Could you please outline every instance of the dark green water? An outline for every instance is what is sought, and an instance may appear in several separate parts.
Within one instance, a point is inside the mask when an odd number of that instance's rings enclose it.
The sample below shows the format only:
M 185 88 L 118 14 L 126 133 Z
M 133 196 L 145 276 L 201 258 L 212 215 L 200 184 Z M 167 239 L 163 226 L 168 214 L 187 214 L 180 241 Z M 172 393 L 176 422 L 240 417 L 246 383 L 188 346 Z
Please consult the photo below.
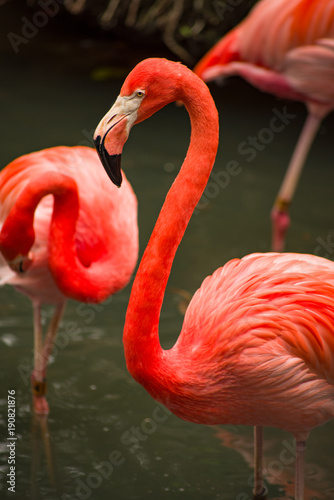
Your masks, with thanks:
M 127 373 L 122 349 L 122 330 L 130 286 L 106 304 L 96 307 L 69 302 L 48 372 L 50 415 L 46 421 L 32 418 L 29 380 L 33 346 L 31 305 L 27 299 L 8 287 L 0 289 L 0 427 L 1 437 L 0 460 L 0 498 L 63 500 L 107 499 L 242 500 L 250 500 L 252 469 L 252 429 L 238 427 L 214 428 L 189 424 L 165 412 Z M 223 88 L 211 87 L 221 118 L 221 143 L 214 171 L 222 181 L 219 186 L 213 179 L 199 210 L 193 217 L 176 257 L 161 317 L 161 342 L 165 348 L 174 344 L 182 325 L 181 298 L 175 289 L 193 294 L 205 277 L 231 258 L 269 249 L 270 227 L 268 215 L 305 116 L 305 108 L 299 104 L 283 102 L 262 94 L 241 82 L 233 80 Z M 19 155 L 54 145 L 87 144 L 94 128 L 117 96 L 122 80 L 96 82 L 84 71 L 76 73 L 45 57 L 43 63 L 32 58 L 18 58 L 7 52 L 0 67 L 1 145 L 1 167 Z M 124 150 L 123 167 L 138 196 L 139 204 L 140 255 L 144 248 L 165 195 L 185 155 L 189 137 L 189 124 L 185 109 L 170 105 L 146 122 L 134 128 Z M 324 122 L 310 155 L 292 207 L 292 226 L 288 235 L 287 250 L 320 254 L 332 259 L 334 250 L 330 244 L 334 229 L 334 196 L 333 142 L 334 116 Z M 329 499 L 334 497 L 333 454 L 334 423 L 329 423 L 311 434 L 307 451 L 306 499 Z M 290 498 L 293 475 L 292 437 L 276 429 L 266 429 L 267 478 L 270 482 L 270 498 Z M 16 390 L 16 493 L 8 492 L 7 397 L 8 390 Z M 276 113 L 289 113 L 288 123 L 278 133 L 269 132 L 271 120 Z M 258 149 L 249 150 L 249 136 L 257 138 Z M 231 176 L 231 160 L 236 169 Z M 45 320 L 51 312 L 46 309 Z

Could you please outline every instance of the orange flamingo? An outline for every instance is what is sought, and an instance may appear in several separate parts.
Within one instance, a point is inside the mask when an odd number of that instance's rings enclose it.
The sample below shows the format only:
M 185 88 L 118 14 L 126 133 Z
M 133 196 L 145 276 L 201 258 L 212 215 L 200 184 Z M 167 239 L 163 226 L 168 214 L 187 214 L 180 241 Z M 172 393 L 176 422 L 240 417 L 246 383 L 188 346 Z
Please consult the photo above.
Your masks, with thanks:
M 106 182 L 107 178 L 101 167 L 95 150 L 87 147 L 54 147 L 20 157 L 8 165 L 0 174 L 0 249 L 2 254 L 0 262 L 1 284 L 10 284 L 30 298 L 33 305 L 34 327 L 34 368 L 32 373 L 33 403 L 35 411 L 42 414 L 49 413 L 49 408 L 45 397 L 46 389 L 46 369 L 66 302 L 68 298 L 84 302 L 101 302 L 127 284 L 135 267 L 138 251 L 137 200 L 127 180 L 121 190 Z M 53 304 L 55 308 L 43 345 L 41 318 L 41 308 L 43 304 Z
M 323 119 L 334 107 L 334 0 L 260 0 L 255 6 L 245 20 L 220 40 L 202 59 L 194 68 L 194 72 L 206 81 L 222 78 L 231 75 L 239 75 L 264 92 L 269 92 L 281 97 L 305 102 L 308 110 L 308 116 L 292 157 L 271 213 L 272 223 L 272 251 L 283 251 L 286 233 L 290 223 L 288 211 L 306 158 L 315 136 Z
M 169 191 L 140 264 L 133 286 L 127 311 L 123 339 L 127 366 L 130 373 L 158 401 L 162 403 L 176 415 L 188 421 L 201 424 L 229 424 L 277 427 L 292 432 L 297 440 L 296 500 L 303 500 L 303 469 L 305 442 L 311 429 L 334 417 L 334 265 L 331 261 L 310 255 L 273 253 L 248 255 L 242 259 L 234 259 L 205 279 L 188 306 L 179 338 L 171 349 L 163 350 L 159 341 L 159 318 L 166 286 L 175 254 L 196 205 L 199 201 L 209 177 L 215 159 L 218 143 L 218 114 L 207 86 L 191 71 L 179 63 L 153 58 L 140 62 L 128 76 L 115 103 L 99 124 L 94 135 L 95 144 L 107 173 L 121 183 L 120 162 L 122 149 L 132 125 L 141 122 L 172 101 L 183 101 L 190 116 L 192 129 L 189 148 L 182 167 Z

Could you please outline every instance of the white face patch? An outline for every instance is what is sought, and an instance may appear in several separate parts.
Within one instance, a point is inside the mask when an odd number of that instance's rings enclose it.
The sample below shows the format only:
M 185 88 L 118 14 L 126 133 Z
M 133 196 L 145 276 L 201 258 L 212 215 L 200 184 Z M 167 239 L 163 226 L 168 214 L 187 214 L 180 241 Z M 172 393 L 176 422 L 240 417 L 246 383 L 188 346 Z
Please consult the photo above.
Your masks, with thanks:
M 136 120 L 137 118 L 137 112 L 145 95 L 145 90 L 138 89 L 130 96 L 118 96 L 114 104 L 111 108 L 102 119 L 99 124 L 96 130 L 102 130 L 106 131 L 110 122 L 112 121 L 114 117 L 122 115 L 123 116 L 127 116 L 126 130 L 128 134 L 131 128 Z

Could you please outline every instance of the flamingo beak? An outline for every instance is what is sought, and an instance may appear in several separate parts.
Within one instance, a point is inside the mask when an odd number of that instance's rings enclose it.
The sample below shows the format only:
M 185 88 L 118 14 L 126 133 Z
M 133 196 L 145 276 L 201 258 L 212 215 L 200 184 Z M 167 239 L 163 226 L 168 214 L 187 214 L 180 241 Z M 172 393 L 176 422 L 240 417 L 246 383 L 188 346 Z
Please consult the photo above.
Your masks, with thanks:
M 103 166 L 110 179 L 116 186 L 120 187 L 122 182 L 121 161 L 121 156 L 124 144 L 128 137 L 131 128 L 136 120 L 138 107 L 131 105 L 131 101 L 125 97 L 119 96 L 112 107 L 102 119 L 96 129 L 94 136 L 94 140 L 95 146 Z
M 102 164 L 106 172 L 111 180 L 116 186 L 120 187 L 122 182 L 121 163 L 121 156 L 123 145 L 128 136 L 126 124 L 127 124 L 127 114 L 113 114 L 113 116 L 109 117 L 113 108 L 102 120 L 95 131 L 94 138 L 95 146 Z
M 97 135 L 94 139 L 94 144 L 99 156 L 101 162 L 106 172 L 113 183 L 118 187 L 120 187 L 122 182 L 121 163 L 121 154 L 109 154 L 105 146 L 105 139 L 107 134 L 105 134 L 101 141 L 101 136 Z

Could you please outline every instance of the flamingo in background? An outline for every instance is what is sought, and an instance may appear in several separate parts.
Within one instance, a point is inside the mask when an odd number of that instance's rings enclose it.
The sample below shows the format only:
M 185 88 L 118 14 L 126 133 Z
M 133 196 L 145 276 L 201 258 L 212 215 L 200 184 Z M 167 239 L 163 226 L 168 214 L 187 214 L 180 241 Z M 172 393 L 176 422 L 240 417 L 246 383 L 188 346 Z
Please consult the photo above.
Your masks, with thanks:
M 10 284 L 30 298 L 33 306 L 34 328 L 34 368 L 32 373 L 33 405 L 36 413 L 47 414 L 49 409 L 46 399 L 46 373 L 48 361 L 67 299 L 71 298 L 83 302 L 101 302 L 124 287 L 128 282 L 136 264 L 138 251 L 137 200 L 127 179 L 120 190 L 108 183 L 95 150 L 87 147 L 55 147 L 19 157 L 4 168 L 0 175 L 0 269 L 1 284 Z M 42 304 L 52 304 L 56 306 L 43 344 L 41 317 Z
M 308 116 L 292 157 L 282 184 L 271 212 L 272 224 L 272 251 L 283 251 L 286 233 L 291 221 L 288 212 L 306 157 L 321 123 L 324 118 L 334 107 L 334 0 L 260 0 L 251 11 L 247 18 L 220 40 L 201 60 L 194 68 L 194 72 L 207 82 L 232 75 L 239 75 L 261 90 L 281 97 L 305 102 L 308 110 Z
M 249 255 L 241 259 L 234 259 L 205 279 L 188 306 L 179 338 L 171 349 L 163 351 L 159 339 L 159 319 L 166 286 L 175 254 L 196 205 L 200 199 L 209 177 L 215 158 L 218 145 L 218 115 L 207 85 L 189 69 L 179 63 L 154 58 L 142 61 L 129 74 L 115 103 L 98 125 L 93 137 L 102 162 L 109 176 L 121 182 L 120 163 L 122 149 L 132 126 L 144 120 L 170 102 L 183 101 L 190 116 L 192 129 L 189 148 L 182 167 L 169 191 L 141 261 L 132 289 L 127 311 L 123 338 L 127 367 L 132 376 L 158 401 L 184 420 L 201 424 L 227 424 L 277 427 L 292 432 L 296 439 L 296 500 L 302 500 L 304 479 L 303 469 L 305 442 L 311 429 L 334 417 L 334 262 L 311 255 L 274 253 Z

